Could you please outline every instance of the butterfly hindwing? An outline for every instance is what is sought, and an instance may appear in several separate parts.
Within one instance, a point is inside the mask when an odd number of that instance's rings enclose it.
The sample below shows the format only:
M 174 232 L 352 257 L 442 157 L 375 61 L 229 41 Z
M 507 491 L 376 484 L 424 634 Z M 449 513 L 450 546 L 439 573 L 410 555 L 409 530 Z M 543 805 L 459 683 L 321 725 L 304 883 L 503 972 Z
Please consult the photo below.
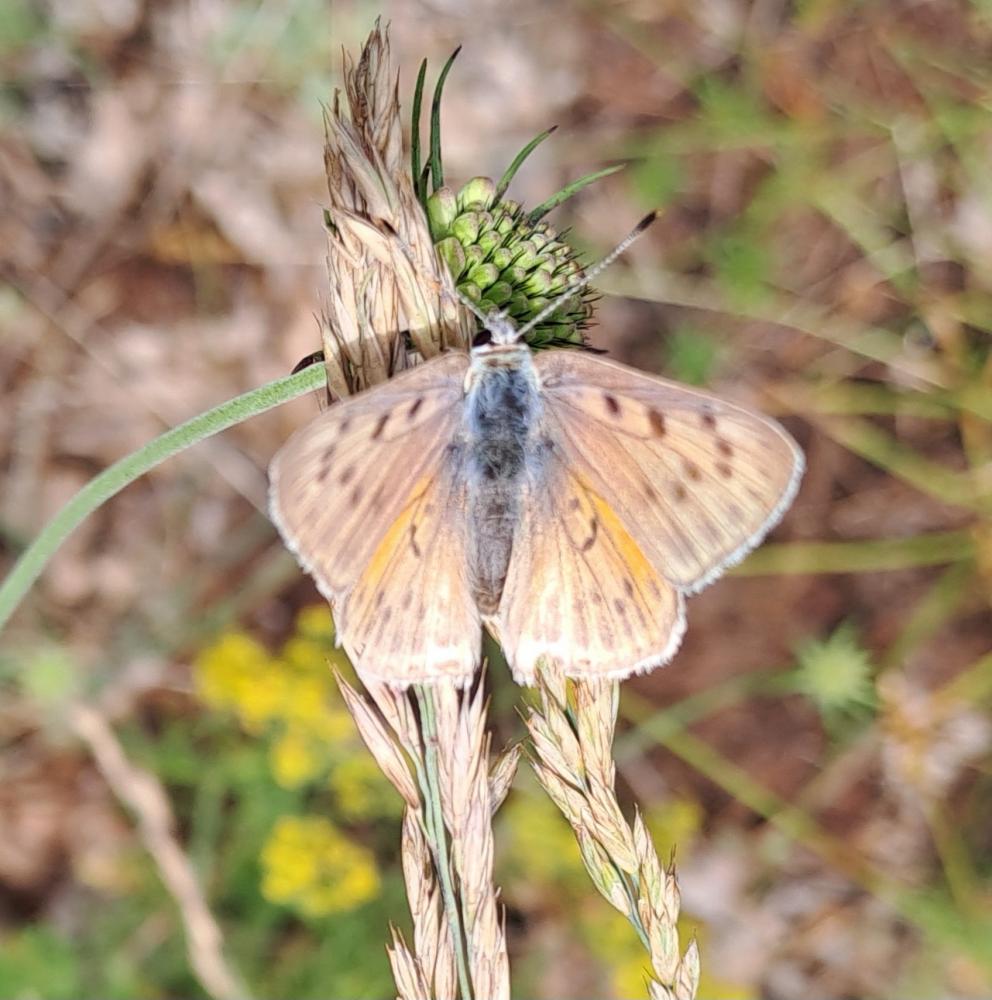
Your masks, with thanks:
M 546 461 L 530 471 L 521 499 L 519 521 L 498 615 L 492 624 L 518 682 L 533 683 L 536 666 L 542 657 L 555 662 L 566 675 L 585 678 L 621 678 L 666 662 L 678 646 L 685 626 L 682 595 L 661 576 L 600 494 L 550 450 Z
M 669 582 L 688 593 L 701 588 L 753 548 L 781 517 L 797 490 L 803 466 L 802 453 L 776 422 L 693 389 L 612 362 L 575 352 L 550 351 L 536 357 L 549 433 L 565 464 L 588 482 L 639 544 L 647 558 Z
M 447 677 L 460 686 L 469 683 L 480 660 L 481 624 L 468 579 L 464 505 L 464 484 L 447 469 L 417 485 L 409 502 L 384 535 L 352 589 L 337 603 L 335 612 L 340 640 L 359 672 L 398 687 Z

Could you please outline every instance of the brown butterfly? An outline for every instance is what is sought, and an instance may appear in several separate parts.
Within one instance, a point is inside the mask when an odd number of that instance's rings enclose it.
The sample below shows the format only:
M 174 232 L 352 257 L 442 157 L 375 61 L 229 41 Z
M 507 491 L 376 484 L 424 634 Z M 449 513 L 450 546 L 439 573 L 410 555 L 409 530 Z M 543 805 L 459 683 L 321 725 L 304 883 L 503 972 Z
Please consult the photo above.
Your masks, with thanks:
M 497 636 L 517 681 L 531 684 L 541 658 L 556 662 L 569 677 L 620 678 L 666 663 L 679 646 L 685 627 L 684 597 L 704 587 L 759 543 L 793 501 L 803 469 L 802 452 L 778 423 L 710 395 L 576 350 L 531 351 L 522 338 L 534 321 L 518 331 L 503 315 L 484 317 L 488 335 L 470 351 L 445 354 L 333 406 L 293 436 L 271 462 L 271 514 L 284 539 L 333 606 L 338 637 L 360 674 L 398 687 L 445 679 L 464 686 L 479 666 L 482 624 Z

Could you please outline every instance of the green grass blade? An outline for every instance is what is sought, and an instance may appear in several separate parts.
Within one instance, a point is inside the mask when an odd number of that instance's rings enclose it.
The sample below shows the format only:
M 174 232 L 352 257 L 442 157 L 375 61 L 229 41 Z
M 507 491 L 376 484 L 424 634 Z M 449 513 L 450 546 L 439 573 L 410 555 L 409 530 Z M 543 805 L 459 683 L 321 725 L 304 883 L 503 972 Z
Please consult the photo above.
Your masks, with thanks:
M 814 424 L 836 442 L 926 494 L 944 502 L 987 513 L 992 511 L 992 498 L 982 492 L 977 481 L 967 473 L 953 471 L 923 456 L 868 420 L 833 418 L 815 419 Z
M 877 572 L 956 563 L 972 559 L 975 554 L 974 539 L 968 530 L 957 530 L 891 539 L 873 539 L 845 542 L 771 543 L 752 553 L 745 562 L 728 571 L 730 575 L 751 576 L 774 574 L 815 574 Z
M 92 513 L 132 482 L 169 458 L 202 440 L 258 414 L 327 384 L 323 364 L 315 364 L 296 374 L 275 381 L 225 402 L 166 432 L 138 450 L 120 460 L 90 481 L 58 512 L 22 554 L 0 588 L 0 630 L 4 626 L 27 592 L 43 571 L 64 540 Z
M 532 224 L 538 221 L 555 208 L 566 201 L 579 191 L 600 179 L 624 169 L 625 164 L 618 164 L 589 174 L 575 181 L 563 188 L 529 213 L 527 218 Z
M 539 145 L 558 129 L 556 125 L 541 133 L 524 146 L 511 163 L 497 184 L 493 201 L 496 202 L 500 201 L 507 190 L 514 177 L 527 158 L 534 150 Z
M 411 139 L 411 163 L 412 179 L 415 191 L 419 201 L 423 204 L 426 199 L 426 178 L 422 187 L 421 168 L 421 114 L 426 72 L 428 63 L 426 57 L 421 63 L 415 87 L 412 106 Z
M 461 45 L 454 50 L 444 66 L 435 87 L 432 101 L 430 134 L 431 156 L 430 165 L 433 191 L 438 190 L 444 184 L 441 148 L 440 110 L 443 90 L 448 74 L 455 59 L 461 50 Z

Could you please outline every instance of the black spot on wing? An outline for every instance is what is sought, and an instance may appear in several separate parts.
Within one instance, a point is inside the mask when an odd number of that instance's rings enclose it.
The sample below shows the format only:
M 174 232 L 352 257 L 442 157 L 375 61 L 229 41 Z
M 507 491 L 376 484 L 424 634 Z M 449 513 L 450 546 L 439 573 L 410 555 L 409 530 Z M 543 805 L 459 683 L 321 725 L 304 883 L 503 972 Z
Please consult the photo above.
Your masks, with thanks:
M 716 446 L 719 453 L 723 456 L 728 458 L 733 456 L 733 448 L 729 443 L 729 442 L 722 438 L 718 438 Z
M 385 411 L 378 419 L 371 435 L 371 440 L 379 440 L 384 432 L 391 416 L 391 411 Z
M 406 414 L 408 420 L 413 420 L 424 403 L 424 397 L 421 396 L 416 398 L 409 407 Z
M 607 392 L 603 392 L 603 401 L 607 410 L 611 416 L 618 417 L 621 412 L 621 406 L 619 401 L 615 396 Z
M 595 544 L 597 539 L 599 524 L 598 518 L 594 516 L 590 520 L 588 528 L 588 534 L 581 544 L 580 549 L 583 553 L 588 552 Z
M 697 482 L 702 478 L 702 474 L 698 465 L 690 460 L 684 458 L 683 463 L 683 470 L 686 476 L 692 481 Z
M 666 427 L 664 415 L 653 408 L 649 408 L 647 412 L 648 421 L 652 432 L 655 436 L 660 437 L 664 436 L 666 432 Z

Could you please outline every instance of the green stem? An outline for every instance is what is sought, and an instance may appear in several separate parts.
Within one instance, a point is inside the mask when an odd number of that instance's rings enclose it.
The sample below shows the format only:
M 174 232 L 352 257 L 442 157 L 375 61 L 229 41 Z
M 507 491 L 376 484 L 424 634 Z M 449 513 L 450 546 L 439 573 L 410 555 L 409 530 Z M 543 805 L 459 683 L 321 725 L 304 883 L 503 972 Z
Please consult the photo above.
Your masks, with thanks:
M 223 403 L 168 431 L 99 474 L 85 486 L 60 510 L 22 554 L 0 588 L 0 630 L 4 626 L 21 601 L 65 539 L 92 513 L 128 485 L 167 459 L 206 438 L 256 415 L 326 384 L 324 364 L 315 364 L 296 374 L 275 381 Z
M 462 1000 L 472 1000 L 472 992 L 459 909 L 452 880 L 446 833 L 443 816 L 438 759 L 436 718 L 432 691 L 429 686 L 417 685 L 415 689 L 420 711 L 424 738 L 426 782 L 422 790 L 425 796 L 426 810 L 434 831 L 435 865 L 437 869 L 457 967 Z

